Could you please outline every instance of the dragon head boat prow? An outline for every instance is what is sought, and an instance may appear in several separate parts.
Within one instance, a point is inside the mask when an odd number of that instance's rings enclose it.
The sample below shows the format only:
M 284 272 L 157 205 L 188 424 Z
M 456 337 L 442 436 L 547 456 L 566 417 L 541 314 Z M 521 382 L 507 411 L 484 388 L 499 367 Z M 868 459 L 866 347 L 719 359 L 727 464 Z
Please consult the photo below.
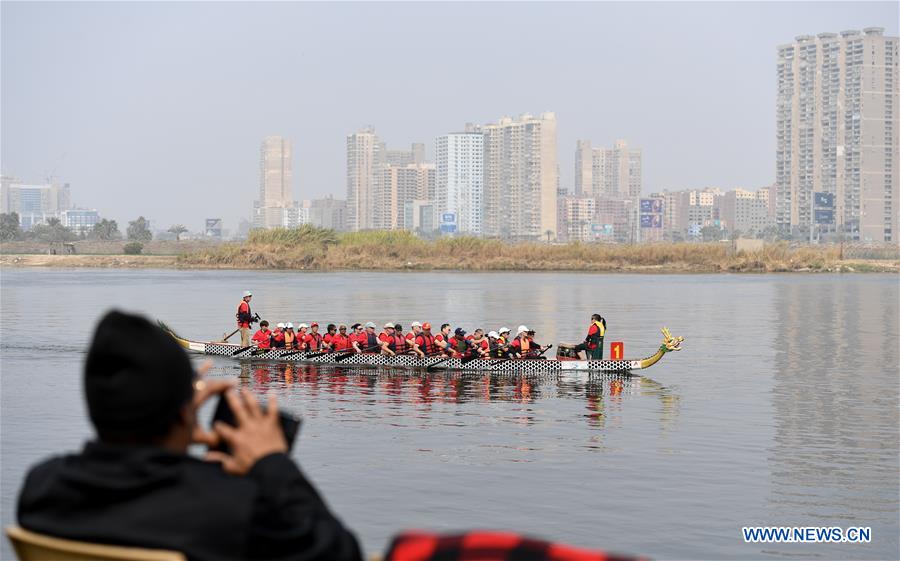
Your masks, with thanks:
M 664 352 L 679 351 L 681 350 L 681 344 L 684 340 L 684 337 L 673 337 L 667 327 L 663 327 L 661 331 L 664 337 L 661 348 Z

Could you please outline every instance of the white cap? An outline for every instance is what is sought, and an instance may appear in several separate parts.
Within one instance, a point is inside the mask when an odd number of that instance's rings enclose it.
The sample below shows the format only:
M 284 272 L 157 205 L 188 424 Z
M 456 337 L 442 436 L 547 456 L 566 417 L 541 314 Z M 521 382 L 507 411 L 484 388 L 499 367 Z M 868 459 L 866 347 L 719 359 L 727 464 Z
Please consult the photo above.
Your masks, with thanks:
M 491 338 L 495 338 L 493 339 L 499 338 L 499 334 L 495 331 L 491 331 L 488 333 L 488 337 Z
M 293 329 L 294 327 L 293 323 L 288 322 L 285 327 L 289 329 Z
M 298 325 L 298 329 L 306 328 L 310 327 L 305 323 L 301 323 Z
M 421 327 L 422 325 L 420 322 L 416 321 L 415 321 L 411 323 L 411 327 Z
M 251 291 L 244 291 L 243 296 L 245 297 L 252 296 L 252 295 Z
M 504 326 L 505 327 L 501 327 L 498 333 L 500 334 L 505 333 L 509 333 L 510 331 L 510 329 Z
M 367 322 L 365 325 L 366 328 L 376 328 L 376 325 L 372 322 Z
M 395 328 L 393 327 L 397 324 L 388 322 L 389 323 L 385 323 L 383 327 L 386 328 Z
M 277 323 L 276 327 L 278 328 L 282 328 L 282 330 L 285 326 L 285 324 L 283 323 Z
M 520 325 L 518 328 L 517 333 L 521 333 L 530 331 L 527 326 L 523 325 Z

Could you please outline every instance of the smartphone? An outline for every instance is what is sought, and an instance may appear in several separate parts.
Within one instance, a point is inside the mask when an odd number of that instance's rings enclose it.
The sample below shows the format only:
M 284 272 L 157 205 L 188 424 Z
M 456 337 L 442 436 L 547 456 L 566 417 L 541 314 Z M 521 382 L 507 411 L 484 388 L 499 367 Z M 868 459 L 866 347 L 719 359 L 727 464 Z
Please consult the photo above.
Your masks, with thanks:
M 279 417 L 281 428 L 290 451 L 292 447 L 300 428 L 301 423 L 301 419 L 283 410 L 279 410 Z M 237 426 L 237 422 L 233 412 L 224 395 L 221 395 L 216 408 L 212 419 L 212 423 L 219 421 L 223 422 L 232 426 Z M 231 453 L 230 446 L 222 440 L 219 445 L 211 450 Z

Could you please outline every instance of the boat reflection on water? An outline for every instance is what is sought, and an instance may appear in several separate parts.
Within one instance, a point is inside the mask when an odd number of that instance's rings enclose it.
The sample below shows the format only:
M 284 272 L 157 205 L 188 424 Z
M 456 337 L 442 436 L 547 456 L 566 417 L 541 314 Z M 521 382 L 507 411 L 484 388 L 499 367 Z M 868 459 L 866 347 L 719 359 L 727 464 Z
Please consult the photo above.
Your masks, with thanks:
M 608 416 L 622 410 L 626 401 L 634 397 L 653 397 L 659 400 L 661 426 L 664 431 L 672 426 L 678 415 L 679 397 L 673 390 L 647 377 L 623 373 L 596 373 L 586 380 L 559 374 L 546 375 L 470 372 L 413 373 L 399 370 L 379 370 L 268 362 L 244 362 L 239 364 L 241 385 L 259 394 L 274 392 L 283 401 L 293 401 L 296 392 L 301 392 L 305 399 L 325 397 L 338 402 L 367 402 L 391 405 L 395 408 L 412 407 L 418 411 L 435 404 L 451 404 L 505 402 L 530 405 L 545 399 L 572 399 L 585 401 L 587 411 L 584 415 L 590 427 L 604 428 Z

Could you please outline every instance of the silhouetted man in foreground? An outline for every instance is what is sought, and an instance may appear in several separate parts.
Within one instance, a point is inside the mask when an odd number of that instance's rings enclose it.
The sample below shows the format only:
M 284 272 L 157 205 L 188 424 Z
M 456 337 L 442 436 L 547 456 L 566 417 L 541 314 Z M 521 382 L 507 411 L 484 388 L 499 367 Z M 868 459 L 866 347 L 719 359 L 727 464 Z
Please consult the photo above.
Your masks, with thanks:
M 275 399 L 270 399 L 266 413 L 248 391 L 241 398 L 226 381 L 198 381 L 186 354 L 171 337 L 142 318 L 113 311 L 99 323 L 85 363 L 85 390 L 90 417 L 97 433 L 97 441 L 88 442 L 81 453 L 49 459 L 30 470 L 18 500 L 18 521 L 25 529 L 60 537 L 91 542 L 178 550 L 194 561 L 226 561 L 234 559 L 300 560 L 358 560 L 362 557 L 355 537 L 333 516 L 314 488 L 287 455 L 288 445 L 280 427 Z M 207 398 L 224 392 L 237 420 L 237 427 L 217 423 L 212 433 L 197 426 L 197 409 Z M 186 455 L 189 444 L 217 445 L 223 439 L 230 447 L 231 453 L 210 452 L 205 461 Z

